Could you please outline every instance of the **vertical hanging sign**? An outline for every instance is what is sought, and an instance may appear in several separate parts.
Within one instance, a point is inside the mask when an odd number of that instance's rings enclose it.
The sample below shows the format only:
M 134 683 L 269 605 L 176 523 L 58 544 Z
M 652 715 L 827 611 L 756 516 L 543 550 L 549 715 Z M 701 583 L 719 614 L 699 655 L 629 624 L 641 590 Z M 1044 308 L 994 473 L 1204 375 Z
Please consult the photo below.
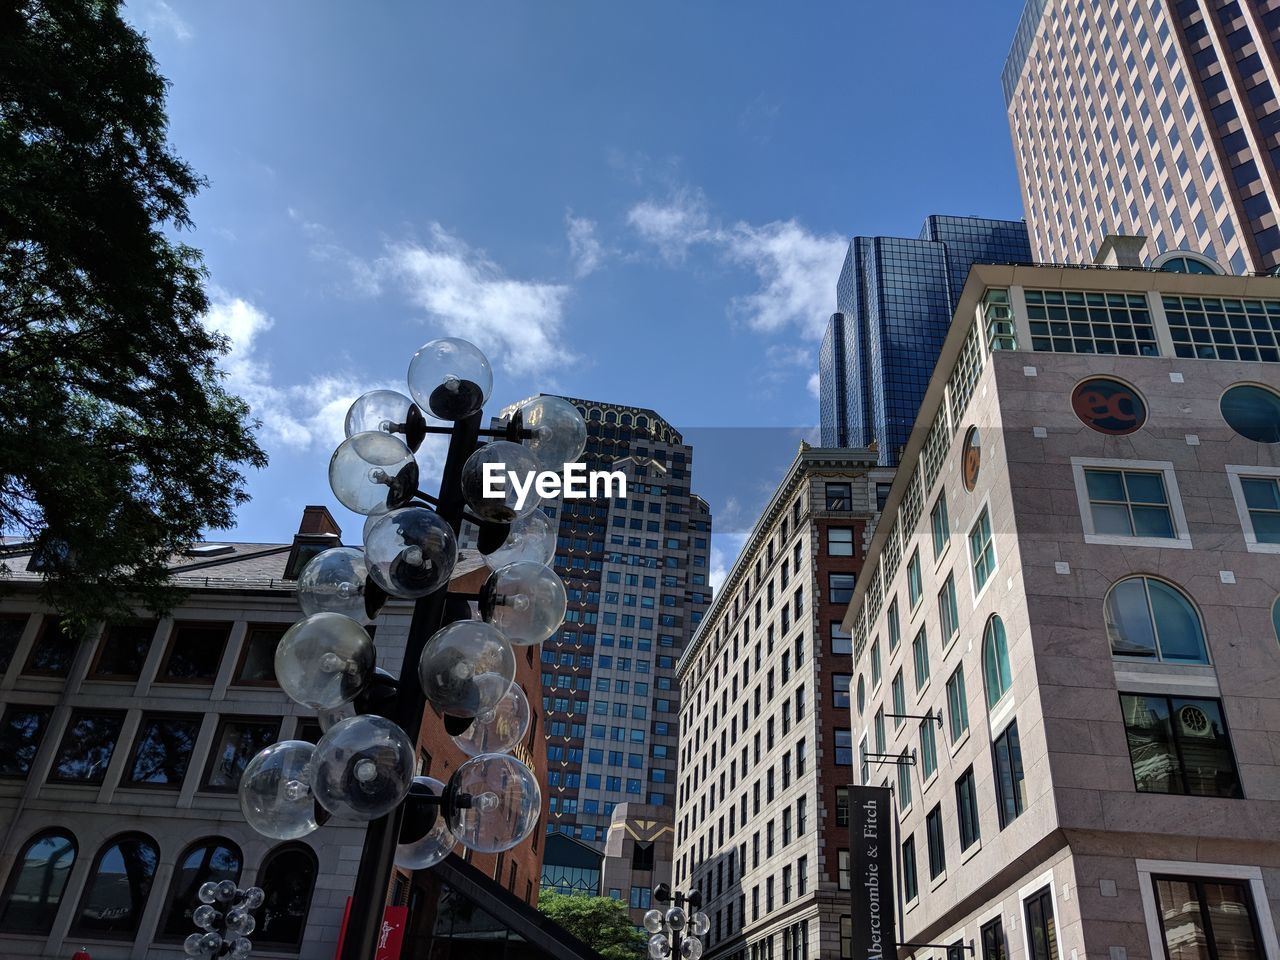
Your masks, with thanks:
M 896 957 L 894 863 L 895 847 L 891 793 L 887 787 L 850 786 L 850 829 L 852 912 L 853 939 L 851 956 L 856 960 L 892 960 Z

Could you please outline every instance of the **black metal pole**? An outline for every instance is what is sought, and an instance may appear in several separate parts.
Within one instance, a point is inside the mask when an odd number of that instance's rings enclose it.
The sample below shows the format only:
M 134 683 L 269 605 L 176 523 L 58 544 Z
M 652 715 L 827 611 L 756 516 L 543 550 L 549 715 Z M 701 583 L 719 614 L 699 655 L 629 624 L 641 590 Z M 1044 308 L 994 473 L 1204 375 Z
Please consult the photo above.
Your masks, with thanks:
M 374 960 L 386 898 L 394 866 L 394 859 L 404 808 L 403 803 L 389 814 L 369 824 L 358 869 L 341 956 L 343 960 Z M 426 643 L 442 624 L 449 589 L 445 587 L 416 601 L 405 649 L 397 697 L 390 717 L 417 745 L 426 703 L 418 676 L 417 666 Z M 464 462 L 477 447 L 482 411 L 455 423 L 443 472 L 436 511 L 457 533 L 460 528 L 465 506 L 461 491 L 461 475 Z

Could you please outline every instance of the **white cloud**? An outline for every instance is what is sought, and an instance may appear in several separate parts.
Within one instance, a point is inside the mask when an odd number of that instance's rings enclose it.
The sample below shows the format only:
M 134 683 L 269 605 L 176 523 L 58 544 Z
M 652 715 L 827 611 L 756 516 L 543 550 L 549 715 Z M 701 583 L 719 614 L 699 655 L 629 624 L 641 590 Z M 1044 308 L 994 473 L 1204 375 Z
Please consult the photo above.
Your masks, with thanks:
M 570 289 L 564 285 L 509 279 L 491 259 L 433 223 L 427 243 L 407 242 L 389 244 L 384 257 L 373 266 L 377 277 L 397 280 L 412 303 L 425 310 L 446 334 L 464 337 L 476 343 L 494 360 L 514 374 L 549 374 L 575 358 L 562 341 L 564 304 Z
M 147 0 L 139 5 L 138 22 L 148 31 L 162 31 L 170 33 L 177 40 L 185 42 L 193 38 L 194 32 L 188 23 L 164 0 Z
M 738 533 L 712 534 L 710 567 L 708 581 L 714 592 L 719 590 L 738 556 L 746 540 L 747 532 Z
M 820 398 L 820 377 L 818 372 L 814 371 L 810 375 L 807 381 L 807 389 L 810 394 L 815 400 Z
M 752 270 L 761 285 L 755 292 L 735 299 L 731 305 L 751 328 L 773 334 L 792 326 L 808 338 L 821 338 L 834 304 L 834 290 L 847 246 L 847 239 L 836 234 L 814 235 L 795 220 L 775 221 L 759 226 L 740 221 L 728 227 L 712 224 L 702 192 L 684 188 L 663 201 L 647 200 L 633 206 L 627 220 L 643 240 L 654 244 L 667 262 L 681 262 L 693 244 L 710 244 L 726 261 Z
M 573 261 L 575 275 L 580 278 L 587 276 L 599 268 L 606 256 L 606 251 L 596 235 L 596 224 L 593 220 L 573 216 L 571 212 L 566 212 L 566 226 L 571 260 Z

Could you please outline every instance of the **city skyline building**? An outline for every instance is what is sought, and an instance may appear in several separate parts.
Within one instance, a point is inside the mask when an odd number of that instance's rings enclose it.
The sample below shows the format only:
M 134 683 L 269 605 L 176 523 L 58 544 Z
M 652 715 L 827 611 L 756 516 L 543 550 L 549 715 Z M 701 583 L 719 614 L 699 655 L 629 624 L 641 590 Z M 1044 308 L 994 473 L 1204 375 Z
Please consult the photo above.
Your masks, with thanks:
M 893 465 L 906 440 L 969 269 L 974 262 L 1027 262 L 1031 254 L 1024 223 L 983 218 L 934 215 L 927 218 L 917 238 L 853 237 L 837 283 L 837 313 L 831 317 L 819 351 L 819 383 L 821 443 L 827 447 L 876 448 L 881 465 Z
M 1269 271 L 1280 264 L 1280 174 L 1280 106 L 1277 97 L 1280 57 L 1275 38 L 1280 22 L 1280 6 L 1255 0 L 1120 3 L 1116 0 L 1088 5 L 1061 0 L 1027 0 L 1002 72 L 1002 84 L 1027 222 L 1036 261 L 1091 263 L 1105 235 L 1145 235 L 1147 262 L 1182 247 L 1200 250 L 1236 274 Z
M 706 958 L 742 960 L 836 956 L 848 934 L 838 919 L 847 911 L 849 867 L 837 852 L 848 847 L 847 785 L 851 782 L 853 755 L 848 720 L 851 637 L 840 627 L 876 517 L 879 492 L 893 477 L 893 469 L 877 466 L 874 450 L 813 448 L 804 444 L 751 531 L 678 667 L 681 691 L 679 788 L 676 809 L 675 883 L 680 890 L 700 889 L 711 926 L 704 940 Z
M 1136 261 L 1143 237 L 1108 238 L 1100 251 L 1111 266 L 975 266 L 964 290 L 844 620 L 854 648 L 850 728 L 858 750 L 857 784 L 889 789 L 896 825 L 895 894 L 898 943 L 940 945 L 926 956 L 974 954 L 975 960 L 1277 956 L 1280 771 L 1280 562 L 1280 278 L 1230 276 L 1209 258 L 1184 250 L 1183 263 L 1144 269 Z M 854 878 L 851 923 L 864 924 L 872 908 Z

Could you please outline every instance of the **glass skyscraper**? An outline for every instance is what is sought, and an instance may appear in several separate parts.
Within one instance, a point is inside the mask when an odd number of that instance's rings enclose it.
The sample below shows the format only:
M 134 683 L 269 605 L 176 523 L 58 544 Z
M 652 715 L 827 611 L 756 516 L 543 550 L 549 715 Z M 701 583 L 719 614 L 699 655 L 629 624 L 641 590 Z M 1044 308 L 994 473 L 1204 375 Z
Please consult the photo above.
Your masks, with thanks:
M 907 439 L 971 265 L 976 262 L 994 263 L 1027 262 L 1031 257 L 1026 227 L 1022 222 L 936 215 L 928 217 L 918 238 L 853 237 L 837 285 L 837 312 L 830 320 L 819 354 L 821 441 L 824 447 L 865 447 L 876 444 L 881 465 L 894 465 Z
M 1148 259 L 1177 248 L 1201 251 L 1239 274 L 1280 266 L 1280 100 L 1280 49 L 1275 38 L 1280 27 L 1280 6 L 1261 0 L 1100 0 L 1087 4 L 1065 0 L 1028 0 L 1003 69 L 1002 81 L 1032 247 L 1038 260 L 1090 263 L 1105 235 L 1146 235 Z

